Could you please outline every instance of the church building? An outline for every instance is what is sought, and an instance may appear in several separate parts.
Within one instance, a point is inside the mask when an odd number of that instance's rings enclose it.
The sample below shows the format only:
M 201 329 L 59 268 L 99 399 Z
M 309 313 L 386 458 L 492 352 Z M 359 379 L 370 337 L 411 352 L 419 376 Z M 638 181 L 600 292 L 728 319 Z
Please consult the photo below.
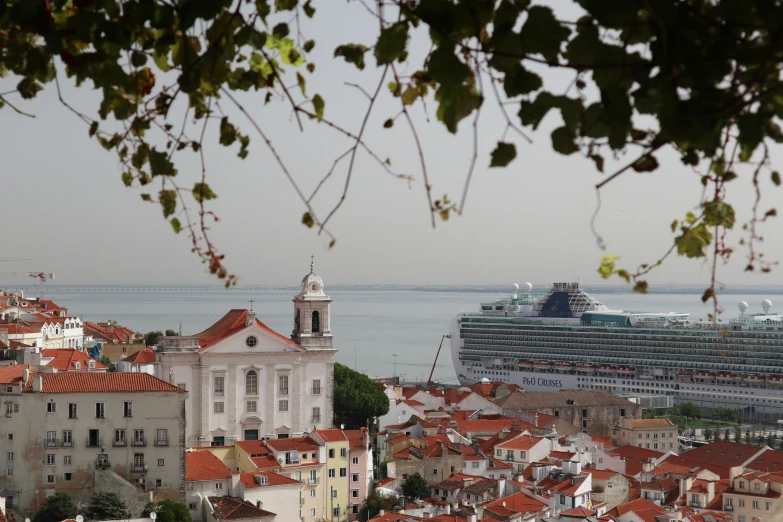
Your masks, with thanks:
M 333 374 L 335 351 L 331 332 L 330 309 L 331 300 L 324 292 L 322 279 L 314 273 L 311 262 L 311 271 L 302 280 L 299 294 L 293 298 L 294 328 L 290 338 L 273 331 L 257 318 L 254 310 L 233 309 L 203 332 L 190 336 L 167 336 L 160 339 L 157 349 L 157 376 L 187 390 L 186 409 L 186 439 L 189 446 L 232 445 L 238 440 L 258 440 L 262 438 L 284 438 L 301 436 L 304 432 L 332 427 Z

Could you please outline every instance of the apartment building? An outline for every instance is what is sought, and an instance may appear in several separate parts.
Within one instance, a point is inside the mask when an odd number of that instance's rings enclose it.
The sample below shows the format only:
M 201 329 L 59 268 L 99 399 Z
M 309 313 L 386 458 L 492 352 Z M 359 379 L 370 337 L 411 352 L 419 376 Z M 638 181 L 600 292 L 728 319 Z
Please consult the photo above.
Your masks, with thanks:
M 6 456 L 2 488 L 18 494 L 8 496 L 8 506 L 18 510 L 36 512 L 50 494 L 60 492 L 70 494 L 75 501 L 88 502 L 95 487 L 95 470 L 109 470 L 134 486 L 137 491 L 154 491 L 156 498 L 183 500 L 185 471 L 184 452 L 185 419 L 184 414 L 185 390 L 146 374 L 127 374 L 94 372 L 33 373 L 23 365 L 0 368 L 0 399 L 4 404 L 5 418 L 0 428 L 0 457 Z
M 783 492 L 783 473 L 746 472 L 734 477 L 730 487 L 723 491 L 723 511 L 732 515 L 735 522 L 755 522 L 767 520 L 770 514 L 774 513 L 773 508 Z
M 678 451 L 678 438 L 677 427 L 668 419 L 663 418 L 655 419 L 632 419 L 623 417 L 612 427 L 611 442 L 619 446 L 632 445 L 646 449 L 665 451 Z
M 532 463 L 539 461 L 548 455 L 553 449 L 553 444 L 550 439 L 533 436 L 526 431 L 516 436 L 503 440 L 494 446 L 494 455 L 496 459 L 503 461 L 513 466 L 515 472 L 521 472 Z

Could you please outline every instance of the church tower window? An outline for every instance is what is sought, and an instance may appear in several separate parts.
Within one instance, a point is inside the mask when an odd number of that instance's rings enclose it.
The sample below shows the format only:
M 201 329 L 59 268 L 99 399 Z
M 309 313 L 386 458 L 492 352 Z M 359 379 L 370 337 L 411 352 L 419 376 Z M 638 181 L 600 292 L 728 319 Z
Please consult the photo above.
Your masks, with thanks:
M 312 314 L 312 333 L 316 333 L 320 331 L 320 316 L 318 311 L 313 311 Z
M 245 380 L 246 390 L 246 395 L 258 395 L 258 379 L 257 374 L 253 369 L 247 372 Z

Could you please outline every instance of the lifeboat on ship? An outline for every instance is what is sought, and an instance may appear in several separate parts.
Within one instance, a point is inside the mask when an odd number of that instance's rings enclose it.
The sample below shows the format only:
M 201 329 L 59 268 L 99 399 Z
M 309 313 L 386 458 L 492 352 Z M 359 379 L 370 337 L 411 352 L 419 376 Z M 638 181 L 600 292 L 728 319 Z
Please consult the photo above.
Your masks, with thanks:
M 576 367 L 577 371 L 583 373 L 591 373 L 594 371 L 595 367 L 593 364 L 589 363 L 580 363 L 576 365 Z
M 573 370 L 575 365 L 573 363 L 565 362 L 559 362 L 555 364 L 555 368 L 564 371 L 568 371 Z
M 550 362 L 544 361 L 535 361 L 534 364 L 534 368 L 537 370 L 546 370 L 551 369 L 552 365 Z
M 617 373 L 623 375 L 631 375 L 635 374 L 635 369 L 634 367 L 626 366 L 621 366 L 617 368 Z
M 616 367 L 612 365 L 602 365 L 598 368 L 600 372 L 613 374 L 617 372 L 617 367 Z
M 532 369 L 534 364 L 532 361 L 526 360 L 519 360 L 517 364 L 520 369 Z
M 744 382 L 754 383 L 758 383 L 764 381 L 764 376 L 759 374 L 746 374 L 743 378 Z
M 726 372 L 718 372 L 717 375 L 717 379 L 720 381 L 727 381 L 732 379 L 732 374 L 730 374 Z

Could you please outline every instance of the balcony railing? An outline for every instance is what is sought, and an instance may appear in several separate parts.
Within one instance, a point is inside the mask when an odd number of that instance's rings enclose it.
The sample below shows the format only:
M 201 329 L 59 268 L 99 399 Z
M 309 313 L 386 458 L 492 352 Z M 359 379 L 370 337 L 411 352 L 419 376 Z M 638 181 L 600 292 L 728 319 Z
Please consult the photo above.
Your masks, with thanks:
M 312 418 L 312 422 L 315 423 L 320 423 L 321 421 L 321 417 L 319 416 L 313 416 Z
M 309 478 L 308 481 L 310 485 L 316 485 L 319 483 L 319 479 L 317 478 Z
M 131 444 L 133 446 L 146 446 L 147 444 L 146 438 L 136 438 L 132 439 Z
M 95 447 L 102 446 L 102 439 L 100 438 L 88 438 L 86 444 L 87 447 Z
M 733 511 L 733 505 L 729 504 L 728 504 L 724 506 L 724 511 L 730 512 L 728 511 Z
M 319 387 L 317 388 L 312 388 L 311 390 L 311 394 L 314 395 L 321 395 L 321 388 Z
M 112 446 L 123 446 L 123 447 L 127 445 L 127 441 L 125 439 L 119 440 L 114 439 L 112 444 L 114 445 Z
M 61 442 L 61 446 L 66 447 L 71 447 L 73 446 L 73 442 L 72 439 L 70 440 L 62 440 Z
M 146 468 L 146 463 L 141 463 L 135 462 L 130 465 L 130 467 L 132 472 L 145 472 Z
M 59 441 L 59 439 L 45 439 L 44 443 L 45 447 L 49 448 L 56 447 L 60 446 Z
M 169 442 L 167 438 L 156 438 L 155 441 L 154 445 L 157 446 L 168 446 L 169 444 Z

